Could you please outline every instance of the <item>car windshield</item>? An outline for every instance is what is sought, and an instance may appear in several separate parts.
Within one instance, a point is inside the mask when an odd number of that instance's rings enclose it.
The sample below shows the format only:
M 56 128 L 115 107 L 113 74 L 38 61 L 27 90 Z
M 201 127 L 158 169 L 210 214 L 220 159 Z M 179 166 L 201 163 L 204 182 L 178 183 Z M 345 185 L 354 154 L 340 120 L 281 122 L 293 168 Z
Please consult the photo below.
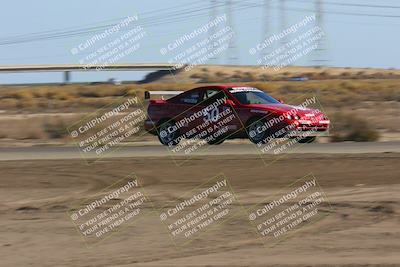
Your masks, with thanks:
M 259 89 L 248 87 L 236 87 L 229 89 L 229 92 L 233 94 L 233 95 L 240 103 L 245 104 L 275 104 L 280 103 L 280 102 Z

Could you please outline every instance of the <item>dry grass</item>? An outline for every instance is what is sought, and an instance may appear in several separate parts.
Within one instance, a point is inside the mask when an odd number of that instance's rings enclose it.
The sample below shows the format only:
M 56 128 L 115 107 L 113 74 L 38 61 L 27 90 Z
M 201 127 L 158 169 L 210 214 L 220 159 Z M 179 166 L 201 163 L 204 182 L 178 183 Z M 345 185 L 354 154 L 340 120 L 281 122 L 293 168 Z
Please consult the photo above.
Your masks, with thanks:
M 68 125 L 70 124 L 63 119 L 63 118 L 58 117 L 52 118 L 44 122 L 42 127 L 44 131 L 48 136 L 51 139 L 57 139 L 66 138 L 69 134 L 67 130 Z
M 378 131 L 369 124 L 366 119 L 357 116 L 352 113 L 342 112 L 337 112 L 331 119 L 335 122 L 335 126 L 333 129 L 331 139 L 333 142 L 348 141 L 355 141 L 360 142 L 375 141 L 379 139 L 379 135 Z
M 334 117 L 334 125 L 340 128 L 344 125 L 352 124 L 364 127 L 363 133 L 369 127 L 360 122 L 358 118 L 367 117 L 372 126 L 371 130 L 400 132 L 400 124 L 393 124 L 398 118 L 398 109 L 400 105 L 400 71 L 392 70 L 357 69 L 335 68 L 307 68 L 289 67 L 279 72 L 261 71 L 259 67 L 219 66 L 206 66 L 197 68 L 190 72 L 180 72 L 174 77 L 162 78 L 160 83 L 155 83 L 136 85 L 78 85 L 54 86 L 0 87 L 0 110 L 5 114 L 37 114 L 50 113 L 46 120 L 44 117 L 19 119 L 4 119 L 4 115 L 0 116 L 1 123 L 8 126 L 0 128 L 0 138 L 30 139 L 65 138 L 64 127 L 78 120 L 78 113 L 89 113 L 103 107 L 114 103 L 123 97 L 137 95 L 142 101 L 145 90 L 188 90 L 199 86 L 222 83 L 233 83 L 239 85 L 253 86 L 263 90 L 289 104 L 297 104 L 294 100 L 304 98 L 305 93 L 315 94 L 327 114 Z M 287 77 L 304 76 L 313 80 L 299 82 L 287 81 Z M 358 116 L 351 121 L 346 121 L 347 117 L 336 114 L 338 110 Z M 70 116 L 63 116 L 67 113 L 75 114 L 75 119 L 71 120 Z M 337 136 L 338 140 L 349 137 Z M 368 133 L 369 138 L 375 134 Z
M 203 66 L 198 66 L 189 71 L 184 71 L 174 74 L 174 77 L 163 77 L 160 81 L 167 82 L 175 82 L 177 79 L 179 82 L 212 83 L 217 82 L 221 83 L 232 82 L 265 81 L 284 81 L 294 77 L 306 77 L 313 80 L 347 79 L 355 80 L 362 79 L 400 79 L 400 70 L 360 68 L 339 68 L 317 67 L 296 67 L 294 66 L 286 67 L 276 71 L 271 68 L 264 69 L 259 66 L 231 66 L 201 65 Z
M 54 111 L 59 112 L 96 109 L 112 103 L 119 97 L 136 93 L 143 95 L 143 91 L 137 90 L 133 90 L 133 86 L 122 86 L 102 85 L 94 86 L 71 85 L 67 86 L 47 86 L 15 87 L 0 87 L 0 109 L 8 111 L 20 111 L 33 112 Z
M 114 86 L 110 85 L 82 86 L 71 85 L 62 87 L 58 86 L 32 87 L 19 88 L 11 87 L 4 87 L 0 88 L 0 109 L 8 111 L 18 111 L 35 112 L 52 111 L 75 112 L 81 110 L 91 110 L 99 108 L 112 103 L 124 95 L 137 95 L 143 100 L 144 91 L 149 90 L 187 90 L 205 84 L 149 84 L 145 85 L 134 85 Z M 275 97 L 280 98 L 288 102 L 292 99 L 305 93 L 310 91 L 316 93 L 324 106 L 336 107 L 338 108 L 356 104 L 365 101 L 381 102 L 382 101 L 400 101 L 400 79 L 386 79 L 382 80 L 334 80 L 314 81 L 294 82 L 290 81 L 270 82 L 256 82 L 236 83 L 242 85 L 247 85 L 256 87 L 268 92 Z M 251 80 L 251 74 L 244 74 L 249 76 Z

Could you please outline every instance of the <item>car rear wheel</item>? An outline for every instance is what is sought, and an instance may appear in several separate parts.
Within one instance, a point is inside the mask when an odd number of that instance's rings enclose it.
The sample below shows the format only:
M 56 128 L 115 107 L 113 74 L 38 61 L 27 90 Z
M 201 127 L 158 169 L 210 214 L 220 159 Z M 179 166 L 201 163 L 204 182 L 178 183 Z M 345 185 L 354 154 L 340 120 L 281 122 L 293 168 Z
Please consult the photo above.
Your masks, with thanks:
M 316 137 L 314 136 L 311 136 L 303 138 L 298 141 L 300 143 L 311 143 L 315 141 L 316 139 Z
M 224 138 L 218 138 L 216 139 L 212 139 L 207 141 L 208 144 L 211 145 L 218 145 L 222 144 L 225 140 Z
M 167 146 L 173 146 L 178 144 L 179 143 L 178 139 L 179 135 L 180 135 L 179 130 L 173 130 L 175 123 L 172 121 L 167 121 L 160 123 L 157 134 L 159 139 L 160 143 Z

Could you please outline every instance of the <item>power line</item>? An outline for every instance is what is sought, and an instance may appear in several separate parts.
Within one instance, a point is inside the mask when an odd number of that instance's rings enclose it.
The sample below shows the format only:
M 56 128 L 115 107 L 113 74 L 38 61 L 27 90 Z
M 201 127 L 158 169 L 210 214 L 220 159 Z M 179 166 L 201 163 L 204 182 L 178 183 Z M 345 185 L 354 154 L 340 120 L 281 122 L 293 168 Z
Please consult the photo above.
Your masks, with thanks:
M 57 33 L 57 32 L 70 30 L 73 31 L 74 29 L 77 30 L 81 29 L 83 26 L 87 26 L 94 25 L 101 23 L 115 22 L 119 22 L 126 17 L 120 17 L 118 18 L 112 19 L 99 21 L 92 23 L 86 24 L 79 26 L 79 28 L 74 27 L 70 27 L 54 29 L 45 31 L 36 32 L 12 36 L 5 37 L 0 39 L 1 40 L 9 38 L 14 38 L 44 34 L 51 33 Z M 181 7 L 181 5 L 177 5 L 167 8 L 159 9 L 140 13 L 140 16 L 147 14 L 159 13 L 160 12 Z M 204 1 L 200 0 L 193 3 L 190 3 L 185 6 L 187 6 L 196 5 L 203 2 Z M 105 25 L 106 27 L 110 26 L 110 24 Z M 111 24 L 112 25 L 117 25 L 115 24 Z
M 359 7 L 373 8 L 392 9 L 400 9 L 400 6 L 386 5 L 374 5 L 368 4 L 350 3 L 334 2 L 330 1 L 324 1 L 323 4 L 326 5 L 346 6 Z M 297 2 L 310 2 L 314 0 L 290 0 L 288 1 Z
M 56 32 L 59 30 L 53 30 L 8 37 L 0 39 L 0 45 L 6 45 L 36 41 L 54 39 L 84 35 L 103 30 L 116 25 L 117 24 L 109 24 L 100 26 L 68 31 Z M 210 7 L 193 10 L 187 8 L 168 14 L 161 15 L 161 18 L 154 17 L 150 17 L 142 20 L 142 26 L 152 26 L 159 25 L 165 23 L 169 23 L 181 21 L 178 17 L 172 20 L 162 20 L 157 23 L 153 22 L 161 19 L 168 18 L 177 14 L 180 15 L 194 13 L 204 10 L 210 9 Z M 344 15 L 378 17 L 399 18 L 399 15 L 388 15 L 364 13 L 348 12 L 325 11 L 322 13 Z M 335 5 L 364 7 L 385 8 L 400 8 L 399 6 L 379 5 L 351 4 L 347 3 L 327 2 L 328 4 Z M 166 10 L 174 9 L 181 6 L 174 6 L 168 8 L 145 12 L 141 14 L 152 14 L 162 12 Z M 285 8 L 288 10 L 306 12 L 312 11 L 313 10 L 290 8 Z M 241 5 L 247 7 L 257 7 L 261 5 L 251 2 L 252 5 Z M 202 1 L 197 1 L 195 3 L 191 3 L 187 5 L 196 5 Z M 115 19 L 106 21 L 115 21 Z M 146 25 L 146 19 L 149 24 Z M 298 2 L 300 1 L 288 0 Z
M 195 18 L 210 17 L 210 10 L 214 7 L 206 7 L 202 4 L 205 1 L 196 1 L 196 2 L 188 4 L 183 8 L 176 8 L 182 5 L 140 13 L 139 15 L 148 14 L 152 15 L 141 20 L 139 26 L 150 27 L 183 21 Z M 7 37 L 5 39 L 0 39 L 0 45 L 6 45 L 46 40 L 62 39 L 72 37 L 83 36 L 98 32 L 113 26 L 117 24 L 107 24 L 91 27 L 87 27 L 78 29 L 74 29 L 73 27 L 63 29 L 52 30 Z M 368 13 L 346 12 L 322 10 L 320 14 L 335 14 L 351 16 L 385 17 L 390 18 L 398 18 L 398 15 L 391 15 Z M 261 3 L 243 0 L 239 4 L 237 0 L 231 4 L 235 7 L 230 8 L 233 11 L 237 11 L 264 6 L 264 2 Z M 357 7 L 380 8 L 387 8 L 396 9 L 400 7 L 396 6 L 380 5 L 373 5 L 355 4 L 324 1 L 324 3 L 331 5 L 352 6 Z M 315 11 L 310 9 L 292 8 L 285 6 L 285 10 L 299 12 L 309 12 L 314 13 Z M 225 2 L 214 0 L 216 7 L 225 5 Z M 111 22 L 119 19 L 109 19 L 102 22 Z M 299 1 L 292 0 L 285 0 L 300 3 L 308 0 Z M 279 6 L 270 6 L 270 8 L 279 9 Z M 173 8 L 174 12 L 165 12 Z M 128 28 L 123 30 L 129 30 Z
M 95 27 L 83 28 L 75 30 L 58 32 L 55 30 L 48 31 L 54 34 L 44 35 L 39 34 L 35 37 L 34 33 L 22 35 L 14 40 L 9 39 L 13 37 L 7 37 L 0 40 L 0 45 L 6 45 L 22 43 L 36 41 L 58 39 L 62 38 L 80 36 L 98 32 L 117 25 L 118 24 L 109 24 Z M 193 10 L 188 8 L 171 13 L 161 14 L 160 17 L 149 17 L 141 20 L 142 22 L 139 26 L 144 26 L 149 27 L 164 24 L 182 21 L 182 19 L 201 17 L 208 16 L 203 12 L 196 15 L 182 16 L 177 16 L 171 19 L 170 17 L 177 15 L 196 13 L 197 12 L 211 9 L 209 7 Z M 241 8 L 232 8 L 232 11 L 242 10 L 245 9 L 262 6 L 264 4 L 258 4 L 252 3 L 252 5 L 238 5 L 238 1 L 233 4 Z M 225 3 L 220 2 L 220 4 L 215 6 L 216 7 L 224 6 Z M 24 37 L 31 37 L 29 38 L 22 38 Z
M 160 18 L 155 17 L 151 17 L 140 20 L 143 22 L 137 26 L 149 27 L 171 23 L 175 22 L 179 22 L 183 20 L 191 19 L 201 17 L 207 17 L 210 7 L 207 7 L 194 10 L 184 9 L 189 11 L 183 12 L 181 10 L 168 14 L 162 14 Z M 69 37 L 73 37 L 82 36 L 94 33 L 100 32 L 108 28 L 115 26 L 117 24 L 112 24 L 108 25 L 104 25 L 96 27 L 86 28 L 81 29 L 77 30 L 55 33 L 50 35 L 36 36 L 29 38 L 22 38 L 14 40 L 6 40 L 0 41 L 0 46 L 38 41 L 58 39 L 61 39 Z M 242 8 L 232 8 L 232 12 L 233 11 L 241 10 L 259 6 L 261 5 L 258 4 L 250 6 L 237 5 Z M 169 18 L 177 14 L 179 15 L 186 14 L 186 16 L 177 16 L 174 18 Z M 225 6 L 225 3 L 221 3 L 215 7 Z M 203 12 L 194 15 L 192 14 L 204 10 L 207 12 Z M 130 29 L 126 28 L 125 31 Z M 235 6 L 237 3 L 235 1 Z
M 113 27 L 118 24 L 108 24 L 94 27 L 84 28 L 67 31 L 48 31 L 52 34 L 27 34 L 26 36 L 22 35 L 14 40 L 6 37 L 7 38 L 0 39 L 0 45 L 14 44 L 18 43 L 22 43 L 40 40 L 54 39 L 52 38 L 59 39 L 56 37 L 64 37 L 84 35 L 97 32 Z M 192 16 L 175 16 L 177 15 L 182 15 L 196 13 L 200 11 L 210 9 L 208 8 L 201 8 L 193 10 L 194 9 L 186 8 L 185 9 L 175 10 L 175 12 L 170 13 L 162 14 L 158 16 L 148 17 L 141 20 L 140 26 L 149 26 L 156 25 L 173 22 L 180 21 L 174 19 L 194 17 Z M 174 16 L 177 17 L 172 19 L 169 18 Z M 204 15 L 204 13 L 199 13 L 202 14 Z M 222 6 L 223 4 L 219 5 Z
M 348 12 L 330 11 L 322 11 L 322 13 L 329 14 L 345 15 L 352 16 L 357 16 L 376 17 L 395 18 L 400 18 L 400 15 L 386 15 L 378 14 L 364 13 Z M 291 8 L 287 8 L 287 10 L 297 11 L 306 12 L 313 12 L 313 10 L 307 9 Z

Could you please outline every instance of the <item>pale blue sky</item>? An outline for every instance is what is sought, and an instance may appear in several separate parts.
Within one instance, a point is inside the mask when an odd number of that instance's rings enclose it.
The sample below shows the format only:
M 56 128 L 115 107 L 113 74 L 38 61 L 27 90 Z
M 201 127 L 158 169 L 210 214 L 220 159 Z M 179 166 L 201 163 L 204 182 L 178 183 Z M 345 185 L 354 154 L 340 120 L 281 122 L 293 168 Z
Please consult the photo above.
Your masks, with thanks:
M 137 1 L 119 0 L 73 0 L 65 1 L 43 0 L 14 0 L 2 3 L 0 22 L 2 26 L 0 37 L 0 65 L 21 64 L 77 63 L 81 57 L 73 56 L 69 50 L 94 35 L 95 33 L 59 39 L 14 43 L 22 38 L 30 38 L 29 34 L 52 30 L 79 29 L 110 24 L 109 20 L 116 22 L 125 17 L 139 14 L 138 24 L 143 23 L 147 36 L 141 40 L 141 49 L 119 61 L 122 62 L 166 62 L 169 58 L 161 55 L 159 51 L 161 47 L 209 21 L 209 0 L 176 0 L 172 1 L 158 0 Z M 329 59 L 329 66 L 400 68 L 400 53 L 399 49 L 400 37 L 400 9 L 392 6 L 400 6 L 399 0 L 331 0 L 325 2 L 323 28 L 328 38 L 324 58 Z M 233 4 L 233 22 L 238 54 L 238 64 L 255 64 L 257 58 L 249 54 L 248 50 L 263 39 L 264 26 L 262 0 L 245 0 Z M 313 14 L 314 5 L 312 0 L 287 0 L 286 22 L 288 26 L 299 21 L 307 15 Z M 48 82 L 61 81 L 61 73 L 44 73 L 42 74 L 0 74 L 0 83 L 39 82 Z M 96 80 L 105 80 L 110 77 L 116 77 L 124 80 L 140 78 L 144 73 L 120 72 L 102 73 L 72 73 L 73 81 Z M 269 18 L 270 34 L 279 32 L 281 17 L 279 10 L 279 0 L 271 0 Z M 393 8 L 339 5 L 334 3 L 389 6 Z M 189 13 L 177 21 L 171 21 L 180 13 L 199 9 L 198 12 Z M 295 65 L 306 65 L 310 63 L 305 57 Z M 226 10 L 222 6 L 216 10 L 221 14 Z M 374 15 L 388 15 L 394 17 L 379 17 Z M 224 0 L 217 0 L 218 4 L 223 5 Z M 223 56 L 218 63 L 226 62 Z M 349 13 L 344 15 L 335 13 Z

